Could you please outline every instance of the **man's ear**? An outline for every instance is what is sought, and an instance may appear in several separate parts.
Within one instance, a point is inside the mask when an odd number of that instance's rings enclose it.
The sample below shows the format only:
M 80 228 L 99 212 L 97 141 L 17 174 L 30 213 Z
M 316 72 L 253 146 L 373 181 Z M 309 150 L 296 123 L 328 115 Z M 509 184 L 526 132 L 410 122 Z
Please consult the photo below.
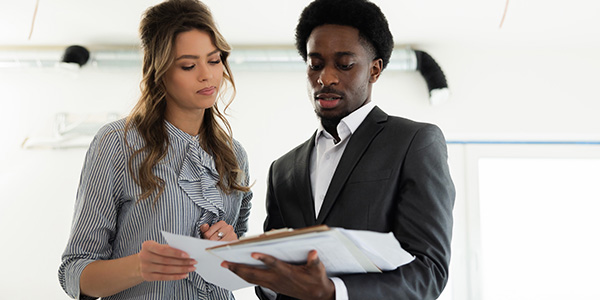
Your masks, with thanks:
M 376 59 L 375 59 L 371 62 L 370 71 L 370 77 L 369 82 L 371 83 L 375 83 L 378 79 L 383 69 L 383 60 L 380 58 Z

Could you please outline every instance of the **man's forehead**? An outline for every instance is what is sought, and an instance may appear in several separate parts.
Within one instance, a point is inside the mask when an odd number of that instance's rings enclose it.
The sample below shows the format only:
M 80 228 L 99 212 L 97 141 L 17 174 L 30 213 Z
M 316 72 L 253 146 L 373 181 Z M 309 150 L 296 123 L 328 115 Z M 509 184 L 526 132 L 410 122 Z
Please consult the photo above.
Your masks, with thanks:
M 358 30 L 352 27 L 336 25 L 324 25 L 315 28 L 311 33 L 307 41 L 307 46 L 308 52 L 314 52 L 309 49 L 328 49 L 328 51 L 341 52 L 356 52 L 356 46 L 360 45 Z
M 337 25 L 329 25 L 315 28 L 307 41 L 307 57 L 311 57 L 315 58 L 328 56 L 329 57 L 352 57 L 371 56 L 369 49 L 365 47 L 364 43 L 358 34 L 358 30 L 352 27 Z
M 345 38 L 351 38 L 359 39 L 359 30 L 354 27 L 346 25 L 328 24 L 323 24 L 312 29 L 311 33 L 308 38 L 309 40 L 318 36 L 325 35 L 339 36 Z

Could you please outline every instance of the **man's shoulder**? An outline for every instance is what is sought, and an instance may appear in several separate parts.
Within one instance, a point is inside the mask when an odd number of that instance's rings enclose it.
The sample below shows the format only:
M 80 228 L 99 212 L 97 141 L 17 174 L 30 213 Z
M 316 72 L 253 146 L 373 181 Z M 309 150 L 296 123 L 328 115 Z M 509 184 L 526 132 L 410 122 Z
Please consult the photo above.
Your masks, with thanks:
M 428 143 L 432 141 L 441 141 L 446 140 L 442 131 L 436 124 L 421 121 L 417 121 L 404 117 L 389 115 L 380 109 L 371 117 L 371 122 L 375 122 L 384 126 L 384 130 L 378 134 L 378 138 L 386 140 L 403 141 L 408 142 L 415 139 Z
M 281 156 L 276 160 L 276 162 L 289 161 L 295 161 L 310 149 L 307 148 L 311 147 L 310 139 L 298 145 Z
M 434 124 L 426 122 L 418 121 L 413 120 L 408 118 L 394 115 L 390 115 L 385 112 L 379 108 L 373 110 L 373 120 L 378 123 L 382 121 L 388 126 L 402 128 L 406 130 L 416 131 L 429 128 L 433 130 L 439 130 L 438 126 Z
M 421 128 L 434 127 L 438 127 L 435 124 L 426 122 L 418 121 L 398 116 L 393 116 L 389 115 L 388 122 L 393 125 L 396 126 L 400 126 L 418 129 Z

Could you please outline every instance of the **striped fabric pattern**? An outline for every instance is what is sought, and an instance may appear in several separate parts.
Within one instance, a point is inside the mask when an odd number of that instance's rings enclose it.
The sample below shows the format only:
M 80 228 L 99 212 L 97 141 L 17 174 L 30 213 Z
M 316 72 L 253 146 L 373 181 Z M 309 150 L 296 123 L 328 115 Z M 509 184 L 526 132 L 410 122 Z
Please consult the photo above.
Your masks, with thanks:
M 140 252 L 143 241 L 152 240 L 165 244 L 161 230 L 183 235 L 200 237 L 199 226 L 205 223 L 213 224 L 222 219 L 233 226 L 239 237 L 246 233 L 251 205 L 252 192 L 233 192 L 227 195 L 215 186 L 218 176 L 212 156 L 200 147 L 197 136 L 191 136 L 165 121 L 170 145 L 166 157 L 157 164 L 153 170 L 165 183 L 165 190 L 155 204 L 154 197 L 135 203 L 142 191 L 132 178 L 138 175 L 129 173 L 128 160 L 132 158 L 135 173 L 143 158 L 139 155 L 133 158 L 131 154 L 145 143 L 136 130 L 128 130 L 126 142 L 124 136 L 125 119 L 104 125 L 92 142 L 86 156 L 78 189 L 71 232 L 58 273 L 61 285 L 69 296 L 80 299 L 94 299 L 80 294 L 79 281 L 82 270 L 92 261 L 112 259 L 128 256 Z M 193 271 L 187 279 L 162 282 L 145 282 L 114 295 L 102 299 L 233 299 L 232 293 L 206 282 Z M 239 165 L 245 175 L 243 183 L 248 185 L 248 161 L 245 150 L 238 142 L 234 140 L 234 148 Z

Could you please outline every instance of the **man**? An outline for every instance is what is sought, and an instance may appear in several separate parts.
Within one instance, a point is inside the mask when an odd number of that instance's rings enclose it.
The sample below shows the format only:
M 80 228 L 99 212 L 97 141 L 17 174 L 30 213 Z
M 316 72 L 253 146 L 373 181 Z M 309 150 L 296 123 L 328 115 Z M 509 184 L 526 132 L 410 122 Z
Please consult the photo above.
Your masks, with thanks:
M 320 224 L 338 227 L 393 233 L 403 248 L 416 257 L 414 261 L 389 272 L 345 275 L 329 279 L 316 251 L 309 252 L 306 265 L 291 265 L 264 254 L 254 252 L 253 257 L 262 261 L 268 267 L 264 269 L 227 262 L 222 264 L 244 279 L 261 286 L 257 291 L 260 299 L 276 299 L 269 293 L 278 292 L 277 299 L 400 299 L 437 299 L 447 282 L 452 223 L 452 211 L 455 193 L 448 169 L 445 139 L 438 127 L 397 117 L 389 116 L 371 102 L 371 89 L 388 63 L 393 46 L 393 39 L 384 16 L 377 6 L 365 0 L 316 0 L 304 9 L 296 29 L 296 46 L 306 62 L 311 100 L 322 125 L 310 139 L 274 162 L 270 168 L 267 196 L 267 218 L 264 224 L 265 231 L 284 227 L 299 228 Z

